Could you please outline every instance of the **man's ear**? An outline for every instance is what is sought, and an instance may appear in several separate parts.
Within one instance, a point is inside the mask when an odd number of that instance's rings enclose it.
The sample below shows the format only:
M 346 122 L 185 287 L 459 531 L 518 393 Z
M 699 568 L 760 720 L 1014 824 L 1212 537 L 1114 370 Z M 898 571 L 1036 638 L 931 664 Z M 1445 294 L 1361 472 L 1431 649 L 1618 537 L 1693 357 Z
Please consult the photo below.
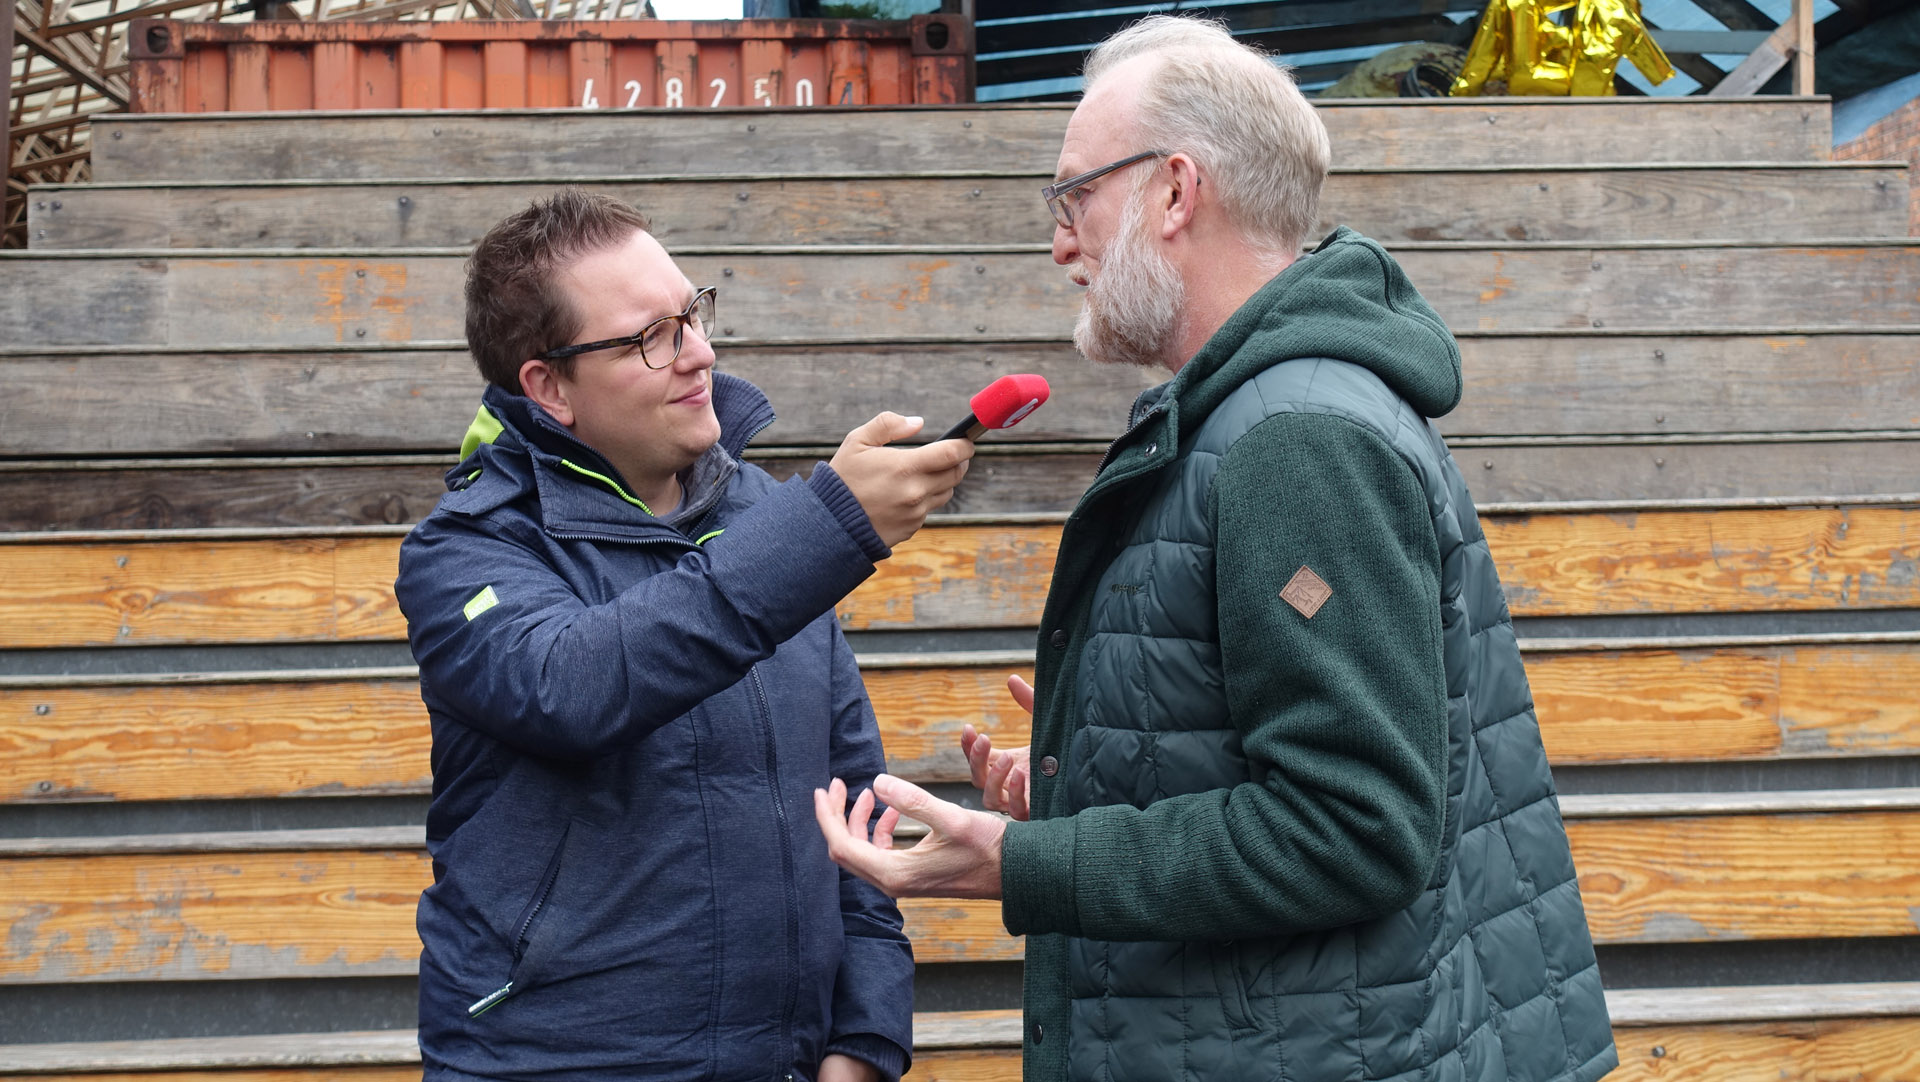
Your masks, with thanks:
M 570 404 L 569 387 L 548 362 L 538 359 L 529 359 L 523 363 L 518 375 L 524 395 L 535 402 L 562 426 L 571 428 L 574 422 L 574 414 Z
M 1169 157 L 1166 166 L 1169 188 L 1161 230 L 1163 239 L 1170 240 L 1182 230 L 1191 227 L 1195 218 L 1200 177 L 1195 162 L 1184 153 L 1177 153 Z

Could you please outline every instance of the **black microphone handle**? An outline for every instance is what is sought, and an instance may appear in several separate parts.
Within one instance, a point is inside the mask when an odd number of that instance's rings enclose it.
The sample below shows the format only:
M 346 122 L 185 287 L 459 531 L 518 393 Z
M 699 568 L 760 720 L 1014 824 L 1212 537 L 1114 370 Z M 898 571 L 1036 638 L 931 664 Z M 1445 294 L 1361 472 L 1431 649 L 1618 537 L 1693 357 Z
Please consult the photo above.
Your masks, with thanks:
M 987 427 L 979 422 L 973 413 L 969 412 L 964 419 L 948 430 L 940 439 L 944 440 L 958 438 L 965 438 L 971 441 L 976 440 L 987 431 Z

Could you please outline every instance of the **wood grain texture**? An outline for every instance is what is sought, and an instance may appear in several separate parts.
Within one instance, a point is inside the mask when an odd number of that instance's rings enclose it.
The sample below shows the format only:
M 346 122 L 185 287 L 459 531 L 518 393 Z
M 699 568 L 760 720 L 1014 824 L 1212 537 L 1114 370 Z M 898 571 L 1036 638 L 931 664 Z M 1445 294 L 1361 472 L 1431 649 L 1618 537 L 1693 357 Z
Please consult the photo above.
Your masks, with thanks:
M 411 523 L 426 517 L 446 490 L 442 476 L 453 460 L 447 457 L 416 456 L 389 464 L 295 460 L 245 460 L 182 465 L 121 460 L 123 467 L 78 468 L 70 461 L 45 464 L 46 468 L 0 469 L 0 532 L 41 532 L 51 530 L 138 530 L 219 527 L 346 527 Z
M 186 682 L 130 679 L 109 684 L 0 685 L 0 803 L 259 798 L 428 792 L 430 735 L 415 679 L 378 671 L 254 679 L 235 674 Z M 1554 764 L 1743 761 L 1920 754 L 1920 710 L 1909 689 L 1920 685 L 1920 644 L 1898 642 L 1529 653 L 1524 657 L 1549 757 Z M 1006 748 L 1027 742 L 1030 723 L 1004 690 L 1008 674 L 1031 678 L 1031 660 L 1016 654 L 967 662 L 961 654 L 950 665 L 903 667 L 868 661 L 863 673 L 893 774 L 921 783 L 961 782 L 969 776 L 957 746 L 963 725 L 972 724 Z
M 1920 933 L 1913 900 L 1920 889 L 1920 817 L 1909 813 L 1867 812 L 1811 815 L 1740 815 L 1628 820 L 1569 820 L 1567 825 L 1590 927 L 1596 943 L 1698 942 L 1719 940 L 1901 936 Z
M 431 788 L 428 721 L 416 678 L 255 683 L 137 684 L 123 686 L 21 689 L 0 687 L 0 801 L 134 800 L 425 793 Z
M 1920 1075 L 1920 1019 L 1850 1019 L 1761 1025 L 1698 1025 L 1679 1027 L 1615 1028 L 1615 1040 L 1623 1062 L 1608 1078 L 1628 1082 L 1904 1082 Z M 1021 1076 L 1021 1054 L 1017 1044 L 1008 1047 L 920 1052 L 906 1078 L 918 1082 L 1018 1082 Z
M 317 347 L 289 352 L 51 351 L 0 356 L 0 455 L 274 454 L 431 452 L 452 454 L 484 387 L 464 349 L 342 350 Z M 1447 437 L 1546 437 L 1920 430 L 1920 377 L 1913 363 L 1920 341 L 1913 333 L 1725 336 L 1470 336 L 1460 339 L 1465 385 L 1462 406 L 1438 422 Z M 1048 343 L 783 345 L 760 342 L 720 344 L 720 368 L 753 382 L 769 395 L 779 418 L 755 445 L 837 445 L 847 432 L 885 408 L 942 418 L 992 379 L 1012 371 L 1042 373 L 1054 390 L 1050 405 L 994 441 L 1109 440 L 1121 432 L 1131 400 L 1157 380 L 1148 370 L 1091 364 L 1062 340 Z M 137 414 L 144 424 L 100 426 L 96 418 Z M 1650 458 L 1634 483 L 1658 483 Z M 733 312 L 731 288 L 721 289 L 721 317 Z
M 1903 235 L 1906 223 L 1904 172 L 1895 166 L 1837 164 L 1815 169 L 1730 167 L 1333 173 L 1322 196 L 1319 235 L 1343 223 L 1379 240 L 1782 240 Z M 471 246 L 494 223 L 558 187 L 552 183 L 391 182 L 40 188 L 27 206 L 35 249 Z M 1054 229 L 1037 191 L 1053 174 L 1043 171 L 1027 175 L 682 178 L 588 182 L 582 186 L 641 208 L 664 244 L 1015 244 L 1041 241 Z
M 1070 109 L 1065 105 L 910 111 L 857 110 L 673 111 L 603 114 L 567 111 L 502 118 L 465 113 L 317 117 L 289 130 L 270 117 L 103 117 L 95 151 L 95 178 L 104 181 L 375 178 L 458 175 L 508 177 L 726 173 L 976 169 L 1052 174 Z M 1340 167 L 1372 167 L 1500 164 L 1521 160 L 1557 162 L 1783 162 L 1827 160 L 1832 140 L 1828 110 L 1817 101 L 1792 99 L 1705 103 L 1612 99 L 1605 104 L 1559 101 L 1378 103 L 1332 102 L 1319 104 Z
M 1909 643 L 1859 644 L 1525 654 L 1526 666 L 1548 755 L 1555 764 L 1647 761 L 1713 761 L 1920 753 L 1920 707 L 1911 690 L 1920 684 L 1920 649 Z
M 1483 523 L 1513 613 L 1520 616 L 1873 610 L 1920 607 L 1920 508 L 1860 507 L 1488 516 Z M 402 640 L 405 628 L 390 586 L 397 572 L 398 536 L 277 538 L 253 540 L 94 540 L 0 543 L 0 648 L 211 642 Z M 839 607 L 843 627 L 857 630 L 1030 627 L 1039 621 L 1059 541 L 1059 526 L 1012 524 L 932 526 L 898 547 Z
M 9 464 L 20 468 L 0 468 L 0 532 L 238 527 L 345 527 L 412 523 L 426 516 L 445 492 L 443 477 L 453 458 L 419 455 L 390 464 L 305 458 L 272 465 L 272 460 L 211 461 L 175 467 L 162 462 L 82 463 Z M 990 447 L 974 459 L 966 483 L 944 509 L 956 513 L 1023 513 L 1065 511 L 1091 481 L 1100 455 L 1090 452 L 1002 454 Z M 832 447 L 796 452 L 748 453 L 747 458 L 780 479 L 810 473 L 815 463 L 830 458 Z M 1912 472 L 1898 478 L 1910 483 Z
M 398 538 L 347 537 L 215 542 L 81 544 L 50 549 L 38 545 L 0 546 L 0 611 L 13 626 L 0 630 L 0 646 L 15 646 L 35 642 L 101 646 L 179 642 L 345 641 L 395 638 L 405 633 L 391 587 L 397 571 Z
M 1909 607 L 1920 601 L 1920 577 L 1914 574 L 1916 555 L 1920 555 L 1920 512 L 1911 509 L 1863 507 L 1606 515 L 1491 516 L 1484 523 L 1512 611 L 1517 615 L 1565 615 L 1643 612 L 1799 611 Z
M 0 984 L 107 980 L 401 975 L 413 973 L 419 950 L 413 922 L 416 897 L 431 879 L 424 850 L 411 847 L 363 850 L 31 856 L 0 859 L 0 919 L 11 931 L 0 961 Z M 1599 944 L 1920 935 L 1911 905 L 1920 884 L 1920 814 L 1910 811 L 1569 820 L 1568 828 L 1589 922 Z M 1020 941 L 1005 934 L 998 903 L 933 899 L 901 904 L 920 963 L 1020 959 Z
M 902 1078 L 913 1082 L 1018 1082 L 1022 1077 L 1022 1056 L 1019 1046 L 1012 1047 L 916 1053 L 911 1068 Z
M 146 255 L 25 255 L 0 258 L 0 338 L 45 346 L 317 346 L 459 340 L 464 252 L 394 250 L 361 254 L 224 251 Z M 1920 324 L 1920 247 L 1901 243 L 1823 247 L 1396 247 L 1394 254 L 1443 319 L 1454 328 L 1529 334 L 1571 329 L 1678 331 L 1745 326 L 1868 329 Z M 937 248 L 919 251 L 681 253 L 677 263 L 694 281 L 724 285 L 720 326 L 724 337 L 916 336 L 960 343 L 1012 336 L 1068 337 L 1082 292 L 1039 250 L 1016 252 Z M 81 292 L 104 299 L 84 321 L 69 320 L 58 300 Z
M 229 853 L 197 860 L 169 854 L 112 857 L 19 858 L 0 861 L 0 922 L 10 927 L 8 947 L 0 957 L 0 983 L 70 982 L 106 979 L 223 979 L 296 974 L 315 977 L 407 975 L 416 971 L 419 947 L 412 923 L 420 892 L 432 880 L 424 850 L 305 853 Z
M 424 518 L 444 492 L 443 476 L 453 456 L 424 454 L 383 459 L 202 459 L 196 463 L 126 460 L 0 462 L 0 532 L 22 532 L 202 528 L 343 527 L 403 524 Z M 1482 502 L 1805 497 L 1908 493 L 1920 475 L 1920 438 L 1850 440 L 1839 436 L 1811 441 L 1762 437 L 1724 442 L 1547 442 L 1455 445 L 1455 453 L 1476 498 Z M 948 509 L 957 514 L 1069 512 L 1092 480 L 1101 455 L 1097 447 L 1057 450 L 990 442 L 979 453 Z M 809 472 L 813 464 L 830 456 L 832 447 L 781 449 L 749 450 L 747 457 L 780 479 Z
M 1691 499 L 1781 497 L 1815 497 L 1817 493 L 1894 494 L 1906 491 L 1920 474 L 1920 440 L 1897 439 L 1854 442 L 1843 439 L 1787 442 L 1758 437 L 1752 441 L 1499 445 L 1455 445 L 1453 452 L 1476 500 L 1488 503 L 1499 501 L 1629 501 L 1641 499 Z
M 1905 1082 L 1920 1072 L 1914 1058 L 1920 1046 L 1920 1020 L 1900 1018 L 1830 1020 L 1749 1025 L 1708 1023 L 1675 1027 L 1616 1027 L 1614 1033 L 1623 1064 L 1611 1077 L 1644 1082 Z M 272 1069 L 161 1069 L 128 1073 L 62 1071 L 52 1076 L 77 1082 L 304 1082 L 322 1077 L 361 1082 L 394 1082 L 419 1076 L 418 1066 L 353 1066 L 322 1062 L 325 1046 L 338 1041 L 339 1034 L 305 1035 L 315 1051 L 313 1066 Z M 905 1077 L 913 1082 L 1019 1082 L 1021 1068 L 1018 1012 L 970 1012 L 1003 1014 L 1011 1039 L 986 1047 L 916 1049 L 913 1068 Z M 5 1082 L 49 1078 L 47 1074 L 22 1075 L 0 1074 Z M 915 1034 L 924 1031 L 938 1015 L 918 1015 Z
M 1615 1038 L 1622 1065 L 1608 1078 L 1627 1082 L 1893 1082 L 1920 1077 L 1920 1018 L 1886 1019 L 1843 1019 L 1780 1023 L 1634 1027 L 1615 1027 Z M 1809 1000 L 1820 996 L 1817 985 L 1806 989 Z

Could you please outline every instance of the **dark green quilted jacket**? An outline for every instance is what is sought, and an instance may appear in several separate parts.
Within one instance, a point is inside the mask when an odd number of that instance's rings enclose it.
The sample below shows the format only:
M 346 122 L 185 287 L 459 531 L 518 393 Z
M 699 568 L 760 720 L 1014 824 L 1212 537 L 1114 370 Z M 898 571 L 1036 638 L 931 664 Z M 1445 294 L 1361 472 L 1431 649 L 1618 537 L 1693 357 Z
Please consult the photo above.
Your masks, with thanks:
M 1458 404 L 1460 359 L 1452 337 L 1389 256 L 1373 242 L 1343 229 L 1260 290 L 1169 383 L 1146 393 L 1066 528 L 1040 635 L 1033 748 L 1034 821 L 1010 825 L 1003 852 L 1004 920 L 1027 937 L 1025 1067 L 1028 1082 L 1314 1082 L 1593 1082 L 1617 1063 L 1577 882 L 1506 604 L 1466 487 L 1431 421 Z

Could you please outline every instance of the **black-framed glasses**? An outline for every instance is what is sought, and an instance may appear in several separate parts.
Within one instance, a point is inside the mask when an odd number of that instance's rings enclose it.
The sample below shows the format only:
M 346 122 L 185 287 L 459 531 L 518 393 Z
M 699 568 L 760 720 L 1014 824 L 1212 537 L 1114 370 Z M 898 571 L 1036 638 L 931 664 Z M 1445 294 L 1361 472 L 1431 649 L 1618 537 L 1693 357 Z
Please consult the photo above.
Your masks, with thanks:
M 1042 195 L 1055 221 L 1063 228 L 1071 228 L 1073 224 L 1072 206 L 1079 201 L 1077 197 L 1070 203 L 1068 197 L 1077 195 L 1078 190 L 1095 180 L 1117 170 L 1146 159 L 1167 156 L 1172 152 L 1161 150 L 1148 150 L 1042 188 Z
M 663 369 L 678 360 L 688 329 L 705 341 L 711 336 L 717 290 L 714 286 L 698 289 L 685 312 L 656 319 L 637 334 L 553 349 L 539 355 L 539 359 L 556 360 L 617 346 L 638 346 L 644 364 L 651 369 Z

